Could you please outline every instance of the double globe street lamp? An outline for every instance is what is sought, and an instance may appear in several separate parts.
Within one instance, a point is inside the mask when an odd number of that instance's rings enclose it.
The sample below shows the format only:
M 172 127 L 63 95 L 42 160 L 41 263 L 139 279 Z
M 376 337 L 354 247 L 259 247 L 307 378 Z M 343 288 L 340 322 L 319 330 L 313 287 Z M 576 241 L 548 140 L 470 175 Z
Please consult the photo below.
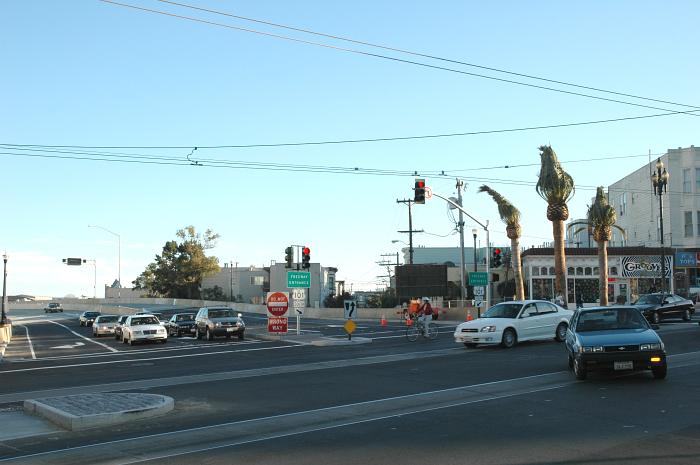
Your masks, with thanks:
M 664 241 L 663 218 L 662 196 L 667 190 L 667 186 L 669 178 L 669 174 L 665 168 L 663 162 L 658 158 L 655 166 L 656 170 L 651 177 L 655 194 L 659 200 L 659 222 L 660 234 L 661 256 L 661 292 L 664 293 L 666 286 L 666 273 L 665 260 Z

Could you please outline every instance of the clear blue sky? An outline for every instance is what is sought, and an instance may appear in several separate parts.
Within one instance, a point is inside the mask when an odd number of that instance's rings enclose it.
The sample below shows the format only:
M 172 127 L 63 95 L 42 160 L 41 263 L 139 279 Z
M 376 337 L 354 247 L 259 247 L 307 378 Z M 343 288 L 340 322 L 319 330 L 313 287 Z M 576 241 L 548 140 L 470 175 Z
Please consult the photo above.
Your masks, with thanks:
M 390 241 L 407 237 L 395 231 L 408 229 L 407 208 L 395 200 L 412 197 L 413 173 L 446 172 L 445 177 L 425 175 L 428 185 L 443 195 L 453 195 L 456 176 L 467 181 L 464 205 L 475 217 L 492 223 L 492 241 L 499 245 L 508 243 L 493 201 L 476 190 L 484 181 L 510 199 L 523 212 L 523 246 L 551 241 L 551 224 L 545 218 L 546 204 L 533 190 L 539 169 L 538 145 L 551 144 L 579 188 L 570 205 L 572 217 L 582 217 L 597 185 L 607 185 L 645 164 L 648 155 L 700 143 L 697 116 L 676 115 L 606 124 L 457 137 L 366 143 L 268 148 L 197 149 L 194 156 L 203 166 L 111 162 L 39 157 L 35 155 L 86 157 L 73 147 L 67 154 L 0 146 L 2 217 L 0 251 L 8 252 L 8 292 L 58 296 L 93 294 L 93 268 L 63 266 L 62 257 L 97 259 L 97 292 L 117 277 L 117 238 L 88 224 L 97 224 L 121 235 L 121 281 L 128 286 L 179 229 L 190 224 L 222 235 L 213 253 L 222 262 L 261 266 L 284 260 L 284 248 L 291 244 L 306 244 L 312 249 L 312 261 L 339 268 L 338 276 L 356 289 L 373 289 L 384 270 L 374 263 L 401 246 Z M 183 146 L 179 149 L 101 149 L 112 154 L 136 154 L 185 160 L 193 147 L 378 138 L 496 130 L 658 114 L 657 110 L 580 97 L 269 37 L 88 0 L 66 2 L 20 0 L 0 2 L 0 144 L 99 146 Z M 700 106 L 697 28 L 700 6 L 694 1 L 541 2 L 375 1 L 185 1 L 196 6 L 461 61 L 625 93 Z M 141 7 L 465 71 L 639 103 L 675 111 L 682 107 L 587 91 L 285 30 L 150 0 L 122 0 Z M 415 235 L 415 246 L 458 246 L 444 201 L 433 199 L 414 209 L 414 227 L 441 236 Z M 357 174 L 260 169 L 213 167 L 208 160 L 360 168 Z M 389 175 L 368 175 L 364 170 L 389 170 Z M 523 164 L 528 166 L 491 169 L 484 168 Z

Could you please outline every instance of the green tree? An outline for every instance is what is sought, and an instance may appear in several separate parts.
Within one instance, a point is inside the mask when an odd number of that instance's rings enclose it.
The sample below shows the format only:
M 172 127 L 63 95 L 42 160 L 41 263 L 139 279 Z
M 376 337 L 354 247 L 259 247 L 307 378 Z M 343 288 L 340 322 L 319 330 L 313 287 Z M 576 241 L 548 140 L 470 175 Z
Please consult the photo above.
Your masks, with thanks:
M 616 220 L 616 211 L 609 203 L 603 185 L 597 188 L 596 197 L 594 203 L 589 206 L 587 213 L 587 221 L 583 222 L 579 221 L 571 223 L 568 227 L 569 229 L 575 226 L 584 226 L 575 231 L 576 234 L 584 229 L 588 229 L 589 233 L 593 235 L 598 247 L 599 277 L 599 299 L 600 305 L 604 306 L 608 305 L 608 291 L 607 293 L 608 271 L 607 245 L 612 236 L 612 227 L 618 229 L 625 237 L 625 230 L 615 224 Z
M 479 192 L 487 192 L 493 199 L 497 205 L 500 218 L 506 225 L 507 236 L 511 241 L 511 263 L 514 273 L 514 277 L 516 286 L 515 291 L 515 296 L 516 300 L 524 300 L 524 290 L 522 274 L 522 266 L 519 242 L 521 236 L 520 211 L 514 206 L 504 197 L 496 191 L 486 185 L 482 185 L 479 189 Z
M 206 288 L 201 290 L 201 296 L 203 300 L 222 301 L 226 298 L 223 290 L 220 286 L 216 285 L 212 288 Z
M 338 296 L 334 295 L 328 295 L 324 300 L 324 308 L 343 308 L 345 300 L 352 300 L 351 294 L 347 292 L 342 293 L 344 294 Z
M 151 296 L 158 296 L 176 298 L 199 299 L 201 295 L 200 289 L 203 278 L 219 272 L 218 258 L 214 257 L 207 257 L 205 251 L 214 247 L 219 235 L 207 229 L 203 236 L 196 232 L 194 226 L 188 226 L 177 231 L 176 236 L 181 241 L 173 240 L 166 242 L 160 255 L 156 255 L 155 261 L 148 265 L 132 284 L 137 289 L 146 289 Z
M 566 284 L 566 261 L 564 245 L 565 241 L 565 231 L 564 222 L 570 217 L 567 203 L 573 195 L 575 191 L 573 178 L 563 170 L 553 149 L 549 146 L 540 146 L 541 168 L 536 188 L 537 193 L 548 203 L 547 219 L 552 222 L 553 230 L 555 277 L 555 295 L 560 295 L 567 299 Z

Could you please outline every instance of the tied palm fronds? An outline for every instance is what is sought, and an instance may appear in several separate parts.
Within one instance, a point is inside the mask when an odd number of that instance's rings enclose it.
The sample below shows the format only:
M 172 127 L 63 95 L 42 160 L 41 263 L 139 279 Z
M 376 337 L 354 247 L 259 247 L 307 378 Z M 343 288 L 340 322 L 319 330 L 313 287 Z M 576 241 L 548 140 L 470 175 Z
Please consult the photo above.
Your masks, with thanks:
M 547 218 L 551 221 L 559 220 L 564 221 L 569 217 L 568 208 L 566 204 L 575 192 L 574 182 L 572 177 L 564 171 L 559 162 L 556 154 L 551 146 L 539 146 L 541 161 L 541 168 L 536 188 L 537 193 L 548 203 Z
M 522 265 L 520 252 L 519 239 L 521 235 L 520 215 L 520 211 L 498 192 L 483 184 L 479 189 L 479 192 L 487 192 L 496 202 L 501 220 L 506 224 L 507 237 L 511 240 L 511 264 L 514 271 L 514 276 L 516 288 L 516 293 L 515 300 L 524 300 L 524 288 L 522 276 Z

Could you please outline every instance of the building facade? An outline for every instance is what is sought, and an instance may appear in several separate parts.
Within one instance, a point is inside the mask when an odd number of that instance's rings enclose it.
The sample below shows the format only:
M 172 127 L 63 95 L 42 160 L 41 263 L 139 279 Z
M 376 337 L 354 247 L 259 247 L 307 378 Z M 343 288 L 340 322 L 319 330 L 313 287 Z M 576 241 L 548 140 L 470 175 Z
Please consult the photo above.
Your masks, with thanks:
M 270 269 L 266 267 L 232 267 L 225 264 L 217 274 L 207 277 L 203 279 L 201 290 L 212 289 L 216 286 L 222 289 L 224 295 L 227 300 L 246 303 L 261 304 L 265 302 L 265 296 L 270 288 Z

